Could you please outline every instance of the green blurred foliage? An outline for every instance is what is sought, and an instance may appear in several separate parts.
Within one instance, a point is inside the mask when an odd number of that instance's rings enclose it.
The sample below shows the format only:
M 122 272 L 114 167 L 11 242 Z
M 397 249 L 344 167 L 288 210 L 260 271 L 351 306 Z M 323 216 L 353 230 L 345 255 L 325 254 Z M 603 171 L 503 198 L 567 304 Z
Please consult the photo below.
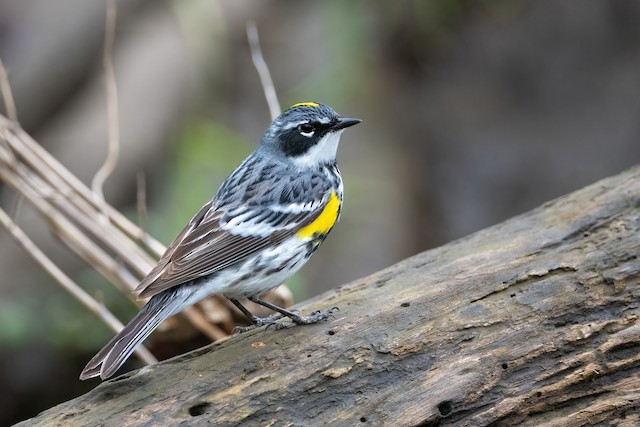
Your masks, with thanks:
M 168 244 L 178 233 L 187 222 L 205 203 L 209 201 L 223 180 L 247 155 L 253 148 L 251 143 L 220 123 L 195 117 L 188 119 L 172 148 L 167 171 L 166 189 L 162 192 L 166 194 L 162 209 L 157 213 L 163 226 L 157 228 L 150 224 L 152 233 L 162 239 Z
M 365 23 L 359 19 L 354 19 L 357 15 L 360 8 L 356 2 L 343 3 L 331 2 L 325 2 L 323 6 L 320 18 L 326 30 L 331 60 L 327 62 L 294 86 L 288 94 L 289 102 L 282 107 L 303 100 L 317 100 L 320 93 L 323 99 L 330 99 L 334 105 L 345 104 L 346 100 L 360 94 L 354 93 L 354 89 L 366 87 L 361 81 L 372 75 L 366 72 L 366 59 L 369 54 L 362 48 L 367 46 L 364 39 L 367 33 L 364 27 Z
M 4 348 L 20 346 L 30 332 L 30 325 L 34 322 L 29 322 L 32 314 L 31 310 L 27 306 L 26 302 L 17 303 L 9 303 L 4 301 L 0 301 L 0 324 L 3 326 L 0 329 L 0 345 Z

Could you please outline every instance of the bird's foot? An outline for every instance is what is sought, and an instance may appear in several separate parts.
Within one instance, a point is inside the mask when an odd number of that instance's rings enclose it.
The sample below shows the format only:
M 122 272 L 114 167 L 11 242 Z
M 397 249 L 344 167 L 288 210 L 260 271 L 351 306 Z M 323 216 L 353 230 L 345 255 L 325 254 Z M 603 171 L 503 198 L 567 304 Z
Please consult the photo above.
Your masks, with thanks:
M 326 320 L 330 317 L 336 317 L 332 315 L 335 311 L 339 311 L 339 307 L 333 307 L 325 311 L 316 311 L 311 314 L 307 316 L 303 316 L 297 315 L 293 316 L 289 316 L 295 324 L 304 325 L 313 324 L 323 320 Z M 282 329 L 280 327 L 276 329 Z
M 246 326 L 237 326 L 233 328 L 232 334 L 238 334 L 252 330 L 265 325 L 268 327 L 274 325 L 278 329 L 278 325 L 276 322 L 284 317 L 283 315 L 278 313 L 264 318 L 254 317 L 250 319 L 253 324 Z
M 332 314 L 340 309 L 338 307 L 333 307 L 325 311 L 316 311 L 307 316 L 303 316 L 299 315 L 295 312 L 290 312 L 290 315 L 276 314 L 263 318 L 255 317 L 251 319 L 253 325 L 245 326 L 236 326 L 233 330 L 232 334 L 237 334 L 249 331 L 262 326 L 270 327 L 273 326 L 276 330 L 285 329 L 295 325 L 307 325 L 316 323 L 335 316 Z M 277 321 L 286 317 L 290 318 L 293 323 L 278 323 Z

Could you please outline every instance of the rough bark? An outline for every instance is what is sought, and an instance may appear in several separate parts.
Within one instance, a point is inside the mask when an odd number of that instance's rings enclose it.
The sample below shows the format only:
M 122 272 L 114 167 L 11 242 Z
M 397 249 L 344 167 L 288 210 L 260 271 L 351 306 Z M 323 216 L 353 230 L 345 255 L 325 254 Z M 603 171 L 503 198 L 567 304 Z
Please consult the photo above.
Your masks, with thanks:
M 302 307 L 302 312 L 339 306 L 336 317 L 324 323 L 281 330 L 256 330 L 104 383 L 83 396 L 53 408 L 22 424 L 48 426 L 121 425 L 348 425 L 575 426 L 601 424 L 637 426 L 640 420 L 640 335 L 639 309 L 640 283 L 640 168 L 634 168 L 478 233 L 424 253 L 331 292 Z

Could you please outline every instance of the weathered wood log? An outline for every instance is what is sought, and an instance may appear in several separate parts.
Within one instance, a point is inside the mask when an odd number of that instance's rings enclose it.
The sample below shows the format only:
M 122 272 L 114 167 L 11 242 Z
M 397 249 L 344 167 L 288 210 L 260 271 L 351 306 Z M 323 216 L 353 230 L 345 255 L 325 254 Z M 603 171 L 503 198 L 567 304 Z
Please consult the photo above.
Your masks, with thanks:
M 281 330 L 256 330 L 103 383 L 87 394 L 53 408 L 22 424 L 47 426 L 126 425 L 344 425 L 581 426 L 610 422 L 619 425 L 640 425 L 640 193 L 640 168 L 633 169 L 541 206 L 528 213 L 439 248 L 427 251 L 371 276 L 342 287 L 300 308 L 304 311 L 339 306 L 337 317 L 324 323 Z

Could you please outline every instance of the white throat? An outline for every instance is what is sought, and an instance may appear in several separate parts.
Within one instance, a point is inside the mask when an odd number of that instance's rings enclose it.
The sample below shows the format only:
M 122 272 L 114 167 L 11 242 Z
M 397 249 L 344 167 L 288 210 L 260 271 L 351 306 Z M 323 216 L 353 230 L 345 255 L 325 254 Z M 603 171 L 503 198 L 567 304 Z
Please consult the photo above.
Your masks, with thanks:
M 328 133 L 304 155 L 293 158 L 293 162 L 300 167 L 316 166 L 320 164 L 333 163 L 336 158 L 340 137 L 343 130 L 340 130 L 336 132 L 330 132 Z

